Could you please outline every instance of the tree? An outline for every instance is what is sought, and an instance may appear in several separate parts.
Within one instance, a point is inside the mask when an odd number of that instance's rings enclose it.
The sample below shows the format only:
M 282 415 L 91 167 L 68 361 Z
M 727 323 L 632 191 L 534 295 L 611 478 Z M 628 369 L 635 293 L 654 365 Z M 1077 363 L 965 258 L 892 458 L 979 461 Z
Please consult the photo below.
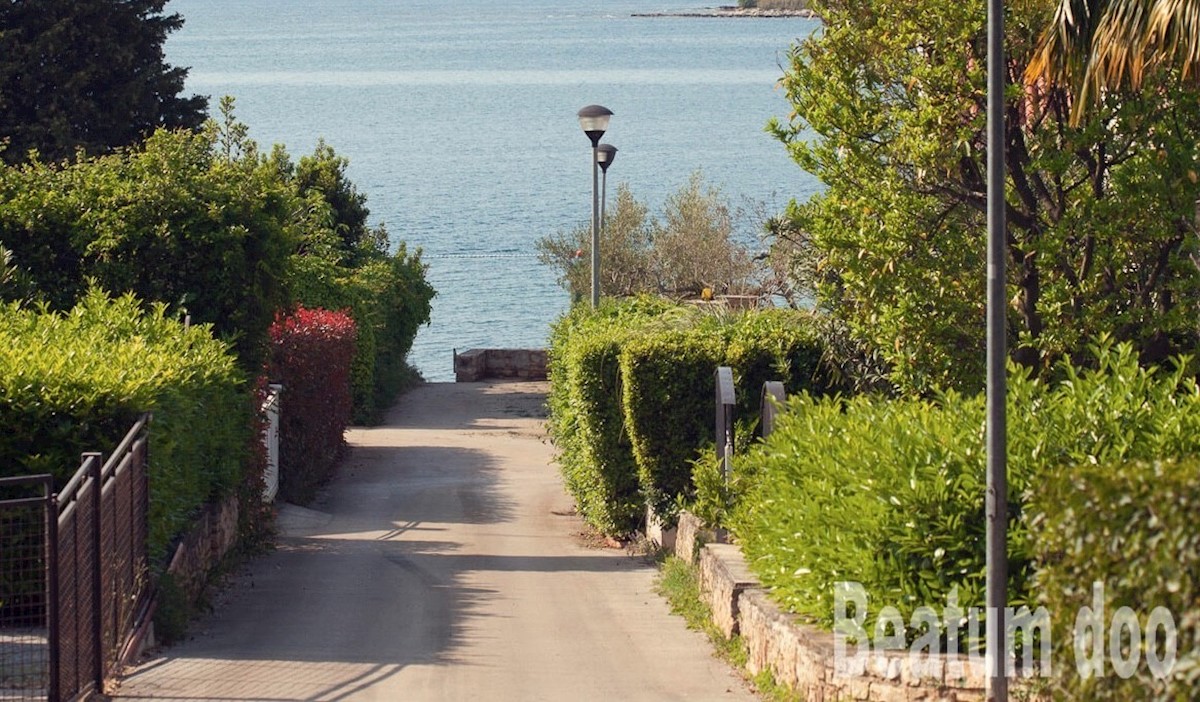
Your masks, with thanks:
M 984 5 L 943 0 L 825 0 L 817 9 L 826 22 L 824 30 L 793 47 L 784 85 L 796 117 L 771 127 L 801 166 L 824 181 L 826 191 L 794 209 L 789 227 L 805 248 L 798 266 L 822 307 L 891 363 L 893 380 L 903 389 L 919 391 L 936 386 L 979 389 L 984 375 L 986 156 L 986 40 Z M 1080 352 L 1101 334 L 1133 342 L 1147 361 L 1195 348 L 1200 276 L 1188 258 L 1197 248 L 1193 203 L 1199 194 L 1200 101 L 1195 91 L 1177 82 L 1103 106 L 1077 127 L 1070 126 L 1071 94 L 1060 87 L 1015 87 L 1035 52 L 1036 40 L 1050 18 L 1046 2 L 1010 2 L 1006 43 L 1010 88 L 1006 98 L 1007 232 L 1010 346 L 1017 361 L 1037 370 L 1049 369 L 1056 358 Z
M 1032 83 L 1043 79 L 1061 83 L 1073 89 L 1077 96 L 1073 118 L 1077 124 L 1086 106 L 1099 102 L 1107 92 L 1124 88 L 1139 90 L 1146 76 L 1165 66 L 1176 66 L 1184 79 L 1200 76 L 1200 0 L 1060 0 L 1049 27 L 1043 32 L 1038 48 L 1027 70 L 1026 79 Z
M 43 159 L 55 161 L 72 157 L 78 148 L 97 155 L 140 142 L 160 127 L 197 129 L 204 123 L 207 100 L 202 97 L 181 97 L 187 70 L 166 65 L 162 46 L 168 34 L 183 26 L 179 14 L 163 15 L 165 0 L 0 0 L 0 139 L 9 143 L 0 154 L 9 164 L 25 161 L 32 149 Z
M 687 184 L 667 198 L 661 220 L 649 217 L 649 208 L 634 197 L 626 184 L 619 184 L 615 207 L 607 213 L 601 236 L 601 293 L 605 296 L 629 296 L 641 293 L 652 293 L 683 297 L 696 297 L 706 288 L 717 294 L 742 294 L 756 291 L 759 287 L 753 258 L 748 248 L 737 241 L 733 216 L 720 191 L 705 185 L 700 173 L 691 176 Z M 589 252 L 591 244 L 591 224 L 584 224 L 571 231 L 541 238 L 536 244 L 541 262 L 559 269 L 561 284 L 577 299 L 585 296 L 590 288 Z

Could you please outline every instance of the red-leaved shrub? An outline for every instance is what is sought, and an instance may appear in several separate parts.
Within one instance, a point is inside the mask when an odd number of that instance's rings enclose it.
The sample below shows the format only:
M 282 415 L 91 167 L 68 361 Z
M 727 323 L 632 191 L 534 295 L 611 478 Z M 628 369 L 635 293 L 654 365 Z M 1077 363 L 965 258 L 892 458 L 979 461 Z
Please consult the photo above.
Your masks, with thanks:
M 300 307 L 289 313 L 278 315 L 270 329 L 271 343 L 270 375 L 272 379 L 283 384 L 280 419 L 280 477 L 279 498 L 290 502 L 303 503 L 311 499 L 317 487 L 331 476 L 344 446 L 344 431 L 349 421 L 351 408 L 350 371 L 354 356 L 357 331 L 354 320 L 345 312 Z

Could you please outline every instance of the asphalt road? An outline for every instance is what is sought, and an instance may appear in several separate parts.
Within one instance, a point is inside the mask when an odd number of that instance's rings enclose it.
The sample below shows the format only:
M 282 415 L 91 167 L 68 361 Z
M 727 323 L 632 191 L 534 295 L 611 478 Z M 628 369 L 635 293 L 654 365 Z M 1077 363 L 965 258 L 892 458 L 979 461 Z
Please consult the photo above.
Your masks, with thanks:
M 350 452 L 339 476 L 310 509 L 283 507 L 278 550 L 251 563 L 218 600 L 215 611 L 195 626 L 194 637 L 147 660 L 125 679 L 116 696 L 123 699 L 228 700 L 568 700 L 575 701 L 754 700 L 729 666 L 715 659 L 703 635 L 688 630 L 653 590 L 655 566 L 620 550 L 587 545 L 542 433 L 541 410 L 546 385 L 540 383 L 426 384 L 404 397 L 382 427 L 349 431 Z

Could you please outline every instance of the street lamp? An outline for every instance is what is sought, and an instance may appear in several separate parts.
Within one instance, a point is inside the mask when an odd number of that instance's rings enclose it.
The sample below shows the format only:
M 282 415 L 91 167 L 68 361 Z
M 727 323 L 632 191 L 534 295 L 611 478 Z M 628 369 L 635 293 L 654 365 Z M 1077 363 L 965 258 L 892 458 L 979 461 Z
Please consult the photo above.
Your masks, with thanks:
M 606 190 L 607 170 L 614 160 L 618 149 L 610 144 L 600 144 L 597 148 L 596 158 L 602 173 L 601 184 L 600 209 L 600 214 L 599 218 L 601 233 L 603 230 L 606 219 L 605 215 L 606 203 Z
M 593 155 L 592 163 L 593 167 L 592 247 L 591 252 L 591 302 L 593 308 L 598 307 L 600 294 L 599 259 L 600 244 L 599 239 L 600 216 L 599 211 L 599 142 L 607 129 L 612 111 L 600 105 L 588 105 L 579 110 L 578 115 L 581 128 L 592 143 Z

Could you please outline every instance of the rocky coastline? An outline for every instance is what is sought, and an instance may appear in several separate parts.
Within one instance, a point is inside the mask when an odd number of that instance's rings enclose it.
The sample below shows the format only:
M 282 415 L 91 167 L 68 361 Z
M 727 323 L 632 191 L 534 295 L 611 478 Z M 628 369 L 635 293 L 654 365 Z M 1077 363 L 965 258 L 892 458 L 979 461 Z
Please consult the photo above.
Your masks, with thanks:
M 696 17 L 719 18 L 813 18 L 817 17 L 815 11 L 807 9 L 801 10 L 784 10 L 753 8 L 743 8 L 736 6 L 720 6 L 712 8 L 703 8 L 687 11 L 634 13 L 632 17 Z

